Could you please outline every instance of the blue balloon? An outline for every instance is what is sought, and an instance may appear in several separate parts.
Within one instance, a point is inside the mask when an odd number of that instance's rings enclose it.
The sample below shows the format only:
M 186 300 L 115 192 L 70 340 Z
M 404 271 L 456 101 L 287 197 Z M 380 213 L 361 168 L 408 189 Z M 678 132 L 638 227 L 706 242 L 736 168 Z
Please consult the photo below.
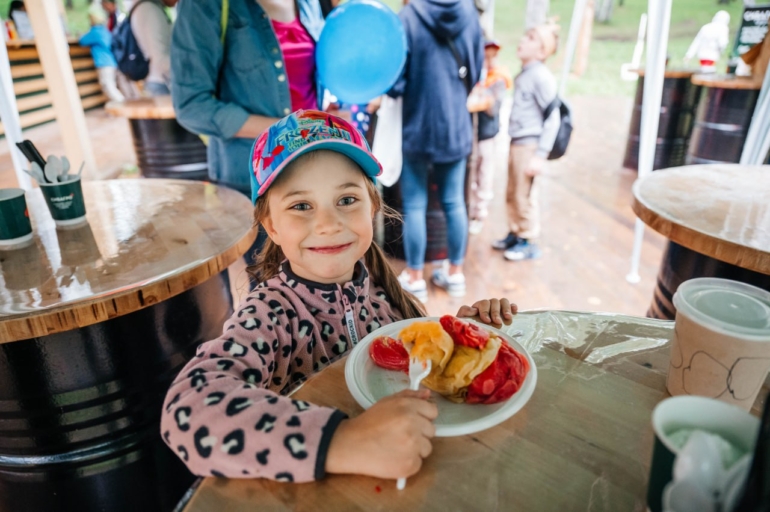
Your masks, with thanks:
M 316 48 L 316 62 L 321 83 L 343 103 L 364 104 L 389 90 L 400 76 L 406 60 L 406 35 L 398 16 L 388 7 L 376 0 L 352 0 L 334 9 L 328 16 Z

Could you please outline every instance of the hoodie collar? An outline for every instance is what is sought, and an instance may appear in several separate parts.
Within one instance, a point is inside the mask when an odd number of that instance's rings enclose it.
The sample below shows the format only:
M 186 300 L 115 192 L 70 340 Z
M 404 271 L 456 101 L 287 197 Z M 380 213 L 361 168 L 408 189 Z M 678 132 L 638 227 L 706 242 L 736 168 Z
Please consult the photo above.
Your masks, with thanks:
M 472 16 L 477 16 L 470 0 L 411 0 L 407 6 L 413 8 L 418 17 L 439 37 L 450 38 L 456 37 L 469 22 Z
M 351 290 L 357 294 L 368 290 L 369 282 L 369 275 L 362 258 L 362 260 L 357 261 L 351 281 L 340 284 L 330 283 L 318 283 L 301 277 L 295 274 L 292 270 L 288 260 L 284 260 L 281 264 L 278 276 L 283 282 L 293 287 L 294 284 L 300 284 L 310 289 L 316 289 L 324 291 L 336 291 L 340 288 L 344 290 Z

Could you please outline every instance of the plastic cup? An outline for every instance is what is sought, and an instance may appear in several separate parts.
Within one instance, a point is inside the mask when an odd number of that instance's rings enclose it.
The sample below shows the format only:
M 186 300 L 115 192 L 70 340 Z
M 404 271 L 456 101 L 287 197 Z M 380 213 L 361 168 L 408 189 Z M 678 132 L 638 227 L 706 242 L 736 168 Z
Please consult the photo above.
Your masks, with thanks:
M 32 239 L 32 227 L 30 221 L 29 214 L 25 198 L 25 193 L 23 189 L 15 188 L 0 189 L 0 249 L 7 249 L 24 246 Z
M 667 390 L 673 395 L 698 395 L 718 399 L 750 410 L 770 369 L 770 292 L 744 283 L 714 278 L 699 278 L 687 281 L 678 288 L 673 300 L 677 310 L 675 330 L 671 348 L 670 363 L 667 381 Z
M 63 227 L 76 226 L 80 225 L 86 222 L 86 212 L 80 178 L 72 175 L 68 181 L 57 183 L 45 183 L 39 185 L 52 216 L 57 226 Z
M 699 397 L 680 396 L 666 399 L 659 403 L 653 411 L 652 422 L 655 438 L 648 485 L 647 502 L 649 512 L 659 512 L 663 510 L 662 495 L 666 486 L 673 478 L 674 461 L 681 450 L 671 441 L 671 435 L 682 429 L 698 429 L 720 436 L 745 454 L 753 452 L 760 426 L 759 419 L 739 408 L 716 400 Z

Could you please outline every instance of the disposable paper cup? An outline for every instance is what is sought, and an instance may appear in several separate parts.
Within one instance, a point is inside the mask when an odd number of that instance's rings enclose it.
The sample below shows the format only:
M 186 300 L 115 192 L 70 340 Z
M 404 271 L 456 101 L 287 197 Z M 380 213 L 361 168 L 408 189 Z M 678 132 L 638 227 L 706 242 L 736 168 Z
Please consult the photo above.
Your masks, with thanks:
M 86 213 L 80 177 L 73 176 L 68 181 L 50 184 L 39 184 L 51 214 L 56 224 L 61 227 L 76 226 L 86 222 Z
M 24 190 L 17 188 L 12 188 L 8 189 L 0 189 L 0 249 L 7 249 L 25 246 L 32 238 L 32 228 L 26 203 Z
M 651 512 L 662 512 L 662 495 L 665 487 L 673 478 L 673 465 L 680 450 L 671 441 L 669 436 L 682 429 L 700 429 L 720 436 L 746 453 L 753 452 L 755 446 L 760 424 L 759 419 L 739 408 L 717 400 L 700 397 L 683 396 L 666 399 L 659 403 L 653 411 L 652 422 L 655 438 L 648 484 L 647 505 Z
M 750 410 L 770 368 L 770 292 L 739 282 L 713 278 L 699 278 L 687 281 L 678 288 L 673 300 L 677 311 L 674 337 L 672 341 L 667 388 L 672 395 L 697 395 L 718 399 Z

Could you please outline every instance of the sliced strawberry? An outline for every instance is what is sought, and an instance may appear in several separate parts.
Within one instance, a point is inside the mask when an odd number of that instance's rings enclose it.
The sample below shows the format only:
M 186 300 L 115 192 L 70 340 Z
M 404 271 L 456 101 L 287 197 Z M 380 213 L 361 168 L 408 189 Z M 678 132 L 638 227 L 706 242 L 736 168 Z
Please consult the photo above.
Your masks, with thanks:
M 402 371 L 408 372 L 409 364 L 409 355 L 406 349 L 399 340 L 385 336 L 373 340 L 369 347 L 369 353 L 371 358 L 376 365 L 384 369 Z
M 455 344 L 478 349 L 484 349 L 490 336 L 489 332 L 482 328 L 474 324 L 460 320 L 450 315 L 445 315 L 440 318 L 440 323 L 442 327 L 450 336 Z
M 529 370 L 529 363 L 525 356 L 512 349 L 507 343 L 503 342 L 494 362 L 480 374 L 474 378 L 468 388 L 466 403 L 494 404 L 507 400 L 520 389 Z

